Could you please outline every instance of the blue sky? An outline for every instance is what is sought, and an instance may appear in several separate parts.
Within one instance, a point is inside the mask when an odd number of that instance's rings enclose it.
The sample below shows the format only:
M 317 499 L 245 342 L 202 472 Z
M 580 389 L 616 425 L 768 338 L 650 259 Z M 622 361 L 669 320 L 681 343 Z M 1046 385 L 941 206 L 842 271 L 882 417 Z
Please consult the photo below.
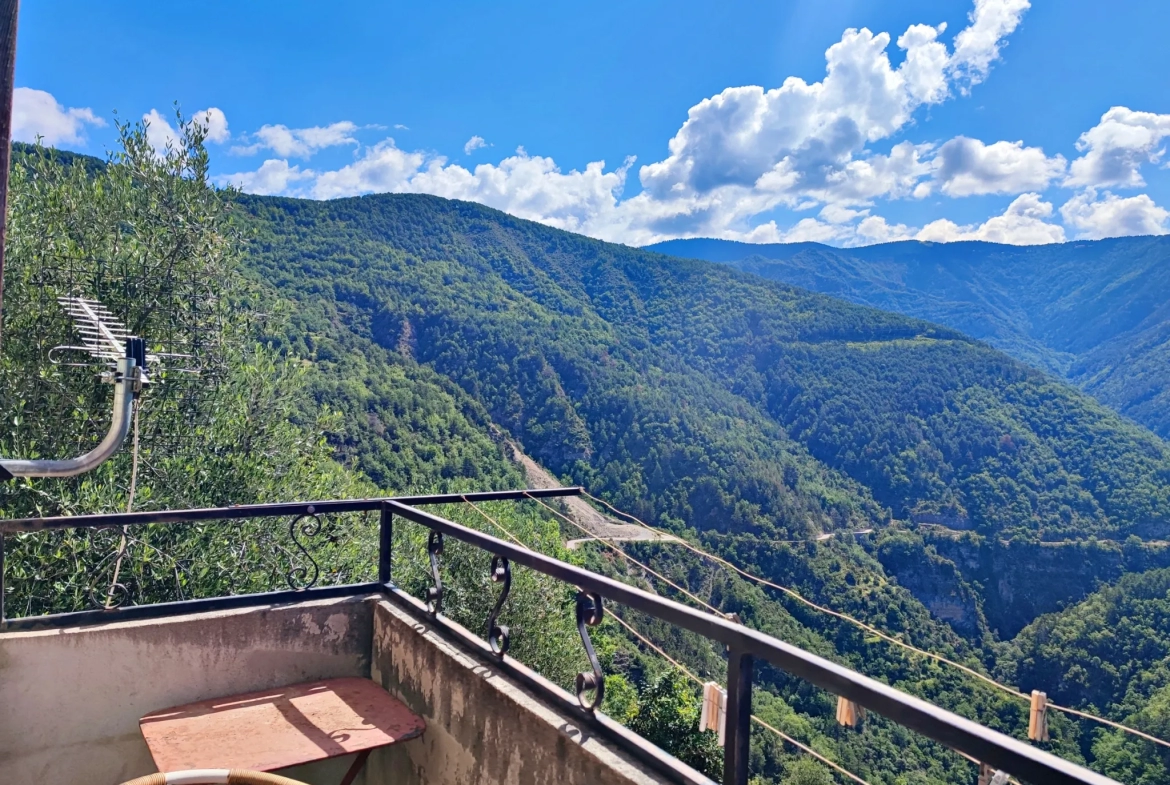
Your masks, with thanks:
M 254 192 L 325 198 L 384 191 L 417 191 L 473 200 L 567 229 L 634 245 L 683 236 L 714 236 L 762 242 L 816 240 L 846 246 L 906 238 L 1034 243 L 1170 231 L 1170 175 L 1162 152 L 1170 134 L 1170 49 L 1159 37 L 1170 22 L 1170 3 L 1141 0 L 1113 3 L 1085 0 L 802 0 L 795 2 L 493 3 L 251 2 L 42 2 L 23 4 L 18 46 L 15 135 L 100 155 L 113 144 L 112 111 L 124 119 L 149 118 L 158 144 L 165 144 L 173 101 L 209 125 L 214 177 Z

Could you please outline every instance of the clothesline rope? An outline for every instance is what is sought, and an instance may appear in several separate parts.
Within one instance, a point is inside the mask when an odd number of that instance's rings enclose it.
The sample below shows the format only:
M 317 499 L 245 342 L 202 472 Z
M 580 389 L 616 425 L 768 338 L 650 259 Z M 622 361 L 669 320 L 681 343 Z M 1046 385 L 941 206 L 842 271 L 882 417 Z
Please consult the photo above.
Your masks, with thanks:
M 867 781 L 863 780 L 822 755 L 765 722 L 753 714 L 752 720 L 794 746 L 798 748 L 857 783 L 861 785 L 870 785 Z M 612 609 L 610 614 L 619 624 L 692 680 L 702 686 L 702 680 L 696 675 L 635 629 Z M 528 548 L 521 540 L 464 496 L 461 499 L 494 527 L 505 534 L 508 538 L 521 547 Z M 558 515 L 558 511 L 552 510 Z M 634 561 L 641 566 L 640 562 Z
M 958 669 L 1002 691 L 1030 702 L 1031 695 L 1001 683 L 964 665 L 932 652 L 927 651 L 887 634 L 868 624 L 845 614 L 817 604 L 805 598 L 794 590 L 748 572 L 722 558 L 701 549 L 681 538 L 676 538 L 679 544 L 697 554 L 723 565 L 744 577 L 757 583 L 771 587 L 814 609 L 850 623 L 902 648 Z M 1110 726 L 1170 749 L 1170 742 L 1114 721 L 1054 703 L 1048 702 L 1046 707 Z M 647 524 L 631 514 L 620 510 L 606 501 L 583 490 L 584 495 L 607 508 L 615 514 L 623 517 L 657 534 L 666 534 L 662 530 Z

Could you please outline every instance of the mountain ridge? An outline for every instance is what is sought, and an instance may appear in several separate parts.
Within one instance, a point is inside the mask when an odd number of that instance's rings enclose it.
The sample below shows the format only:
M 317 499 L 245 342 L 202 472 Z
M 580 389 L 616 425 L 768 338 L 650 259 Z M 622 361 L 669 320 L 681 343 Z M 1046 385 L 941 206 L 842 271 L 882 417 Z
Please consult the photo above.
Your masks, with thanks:
M 1163 294 L 1170 291 L 1170 236 L 1147 236 L 1033 246 L 1009 246 L 976 241 L 945 244 L 905 241 L 844 250 L 814 243 L 756 245 L 713 239 L 673 240 L 648 246 L 648 250 L 722 263 L 753 274 L 953 327 L 972 337 L 987 342 L 1029 364 L 1070 381 L 1110 407 L 1164 437 L 1170 434 L 1170 309 Z

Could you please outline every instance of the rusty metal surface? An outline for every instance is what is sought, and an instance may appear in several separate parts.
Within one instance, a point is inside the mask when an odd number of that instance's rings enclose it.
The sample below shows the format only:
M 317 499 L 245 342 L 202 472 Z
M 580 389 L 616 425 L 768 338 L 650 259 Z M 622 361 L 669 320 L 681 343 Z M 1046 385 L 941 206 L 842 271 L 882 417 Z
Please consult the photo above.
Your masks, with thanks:
M 360 752 L 405 741 L 421 735 L 426 722 L 369 679 L 349 677 L 312 682 L 188 704 L 159 711 L 140 719 L 141 731 L 160 772 L 199 768 L 238 768 L 269 771 Z

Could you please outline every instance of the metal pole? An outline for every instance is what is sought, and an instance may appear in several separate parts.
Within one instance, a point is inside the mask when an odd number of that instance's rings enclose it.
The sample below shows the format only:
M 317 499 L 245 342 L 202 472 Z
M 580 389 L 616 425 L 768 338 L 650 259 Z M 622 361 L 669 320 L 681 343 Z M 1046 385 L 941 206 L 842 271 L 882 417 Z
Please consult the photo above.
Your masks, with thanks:
M 17 27 L 19 0 L 0 0 L 0 334 L 3 326 L 3 288 L 9 176 L 11 153 L 12 118 Z
M 380 512 L 379 551 L 379 557 L 378 582 L 384 584 L 391 582 L 391 566 L 393 523 L 393 514 L 384 502 Z
M 750 753 L 750 728 L 752 709 L 752 684 L 754 664 L 752 655 L 732 649 L 728 656 L 727 706 L 726 722 L 724 774 L 723 785 L 747 785 Z
M 5 537 L 3 533 L 0 533 L 0 624 L 1 626 L 5 618 L 5 582 L 4 578 L 5 558 Z

